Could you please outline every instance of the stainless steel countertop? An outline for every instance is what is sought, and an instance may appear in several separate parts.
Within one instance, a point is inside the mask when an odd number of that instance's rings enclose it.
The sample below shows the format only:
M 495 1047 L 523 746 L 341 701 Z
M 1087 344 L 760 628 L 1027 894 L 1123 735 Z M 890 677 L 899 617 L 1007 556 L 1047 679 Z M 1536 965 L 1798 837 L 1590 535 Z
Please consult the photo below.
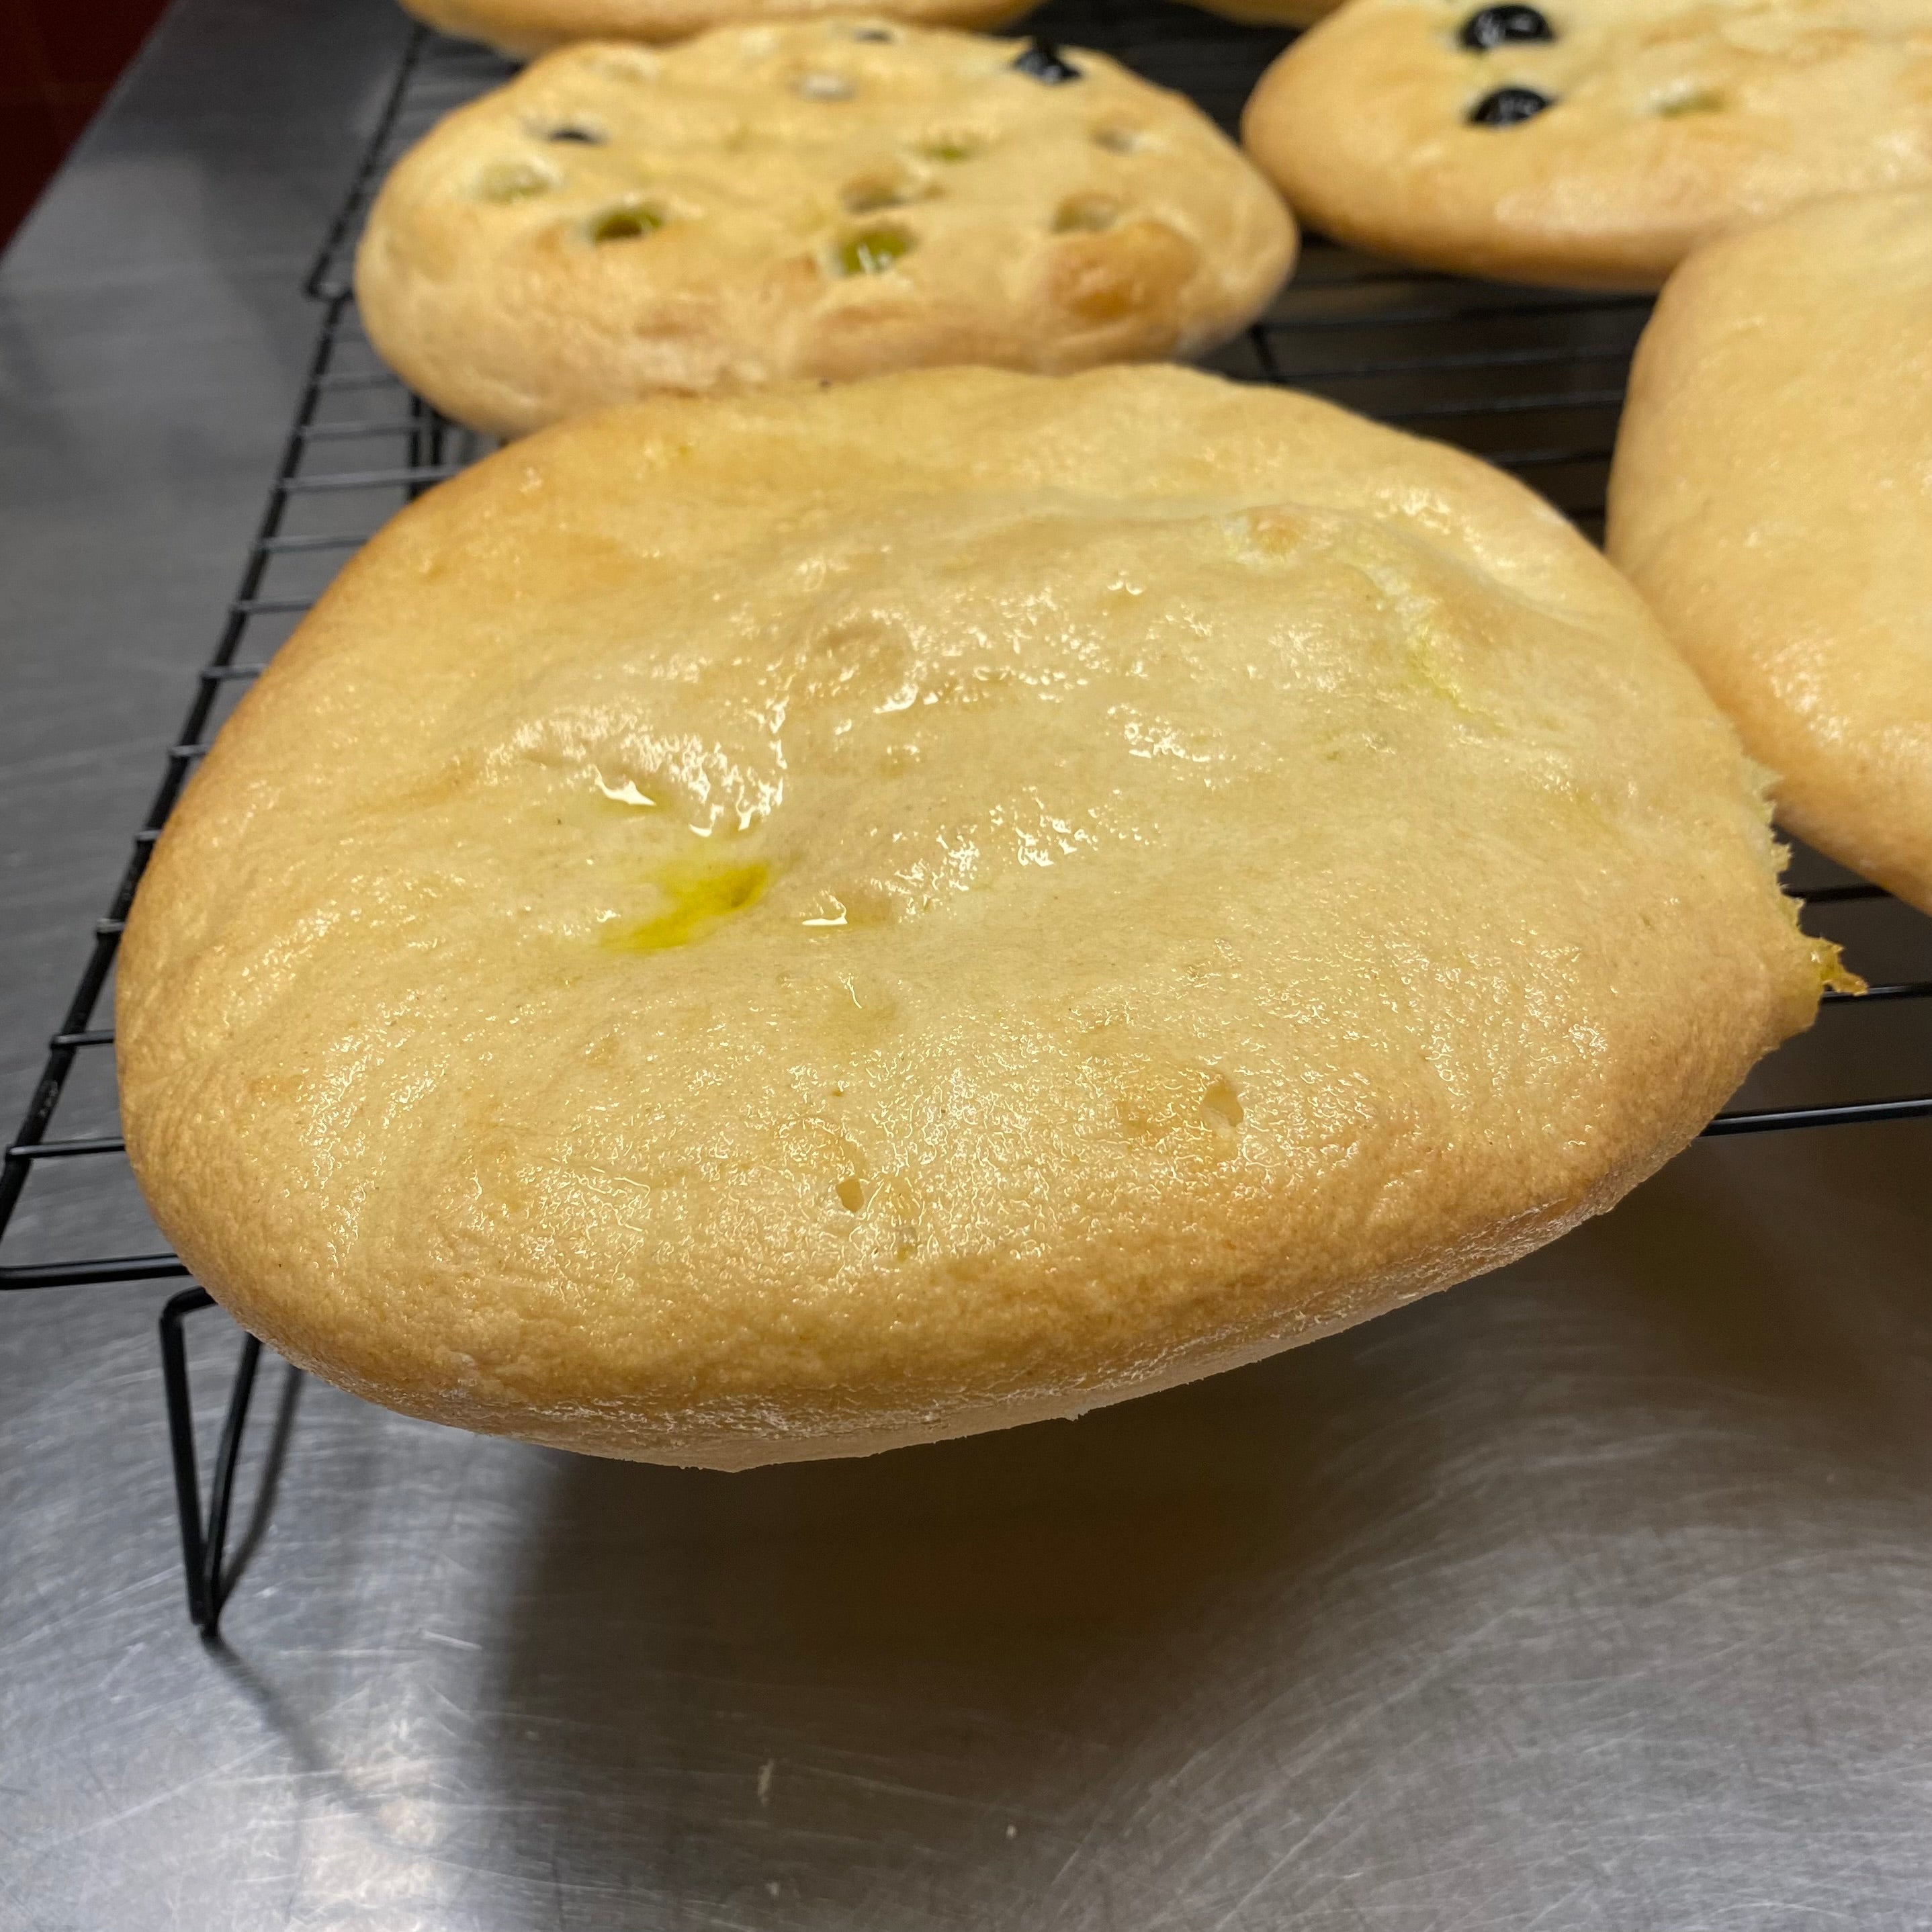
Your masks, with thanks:
M 1932 1927 L 1932 1323 L 1924 1264 L 1929 1129 L 1911 1124 L 1700 1145 L 1609 1217 L 1507 1273 L 1273 1363 L 1084 1420 L 855 1463 L 722 1477 L 602 1465 L 410 1423 L 269 1370 L 250 1461 L 288 1448 L 218 1648 L 204 1648 L 184 1616 L 148 1288 L 49 1292 L 0 1302 L 0 1928 L 70 1932 L 291 1927 L 392 1932 L 1224 1932 Z M 362 148 L 402 34 L 387 0 L 183 0 L 0 271 L 0 1114 L 21 1103 L 239 563 L 314 329 L 298 277 Z M 83 1177 L 34 1194 L 22 1234 L 141 1244 L 138 1205 Z M 1864 1017 L 1898 1088 L 1932 1080 L 1926 1026 L 1903 1011 Z M 234 1331 L 196 1317 L 196 1364 L 212 1375 Z

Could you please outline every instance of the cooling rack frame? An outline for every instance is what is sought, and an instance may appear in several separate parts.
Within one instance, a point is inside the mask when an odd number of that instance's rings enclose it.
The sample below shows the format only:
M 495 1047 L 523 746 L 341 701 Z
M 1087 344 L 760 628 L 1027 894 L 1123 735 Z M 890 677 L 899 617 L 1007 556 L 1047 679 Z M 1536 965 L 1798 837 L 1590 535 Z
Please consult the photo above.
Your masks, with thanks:
M 67 1085 L 81 1056 L 111 1051 L 112 1027 L 98 1024 L 124 921 L 156 838 L 234 696 L 267 662 L 253 646 L 262 626 L 287 628 L 318 593 L 284 594 L 276 581 L 288 560 L 346 557 L 394 510 L 483 454 L 487 444 L 443 418 L 377 364 L 358 325 L 350 274 L 355 240 L 388 163 L 442 112 L 509 76 L 514 68 L 496 55 L 416 28 L 409 39 L 352 181 L 304 283 L 320 310 L 317 335 L 289 432 L 239 580 L 104 917 L 94 924 L 86 957 L 22 1118 L 0 1162 L 0 1244 L 34 1174 L 50 1162 L 125 1160 L 118 1136 L 52 1132 Z M 1460 443 L 1538 487 L 1588 534 L 1600 534 L 1603 489 L 1625 369 L 1650 298 L 1498 286 L 1373 262 L 1311 236 L 1296 278 L 1269 314 L 1213 362 L 1231 376 L 1312 390 L 1386 421 Z M 190 1616 L 212 1640 L 233 1577 L 224 1568 L 226 1534 L 261 1345 L 243 1336 L 203 1501 L 184 1328 L 188 1317 L 214 1303 L 198 1285 L 172 1294 L 159 1317 L 162 1365 Z M 1058 0 L 1036 20 L 1070 43 L 1103 47 L 1153 78 L 1186 86 L 1227 125 L 1259 64 L 1287 39 L 1152 0 Z M 1726 1110 L 1703 1130 L 1712 1137 L 1932 1117 L 1932 1094 Z M 171 1252 L 0 1262 L 0 1292 L 187 1279 L 189 1270 Z M 382 506 L 340 530 L 298 528 L 298 506 L 320 497 Z M 1888 897 L 1879 886 L 1852 880 L 1804 892 L 1808 909 Z M 1872 986 L 1858 1006 L 1932 997 L 1932 979 L 1905 979 Z M 343 464 L 338 453 L 374 446 L 387 458 Z

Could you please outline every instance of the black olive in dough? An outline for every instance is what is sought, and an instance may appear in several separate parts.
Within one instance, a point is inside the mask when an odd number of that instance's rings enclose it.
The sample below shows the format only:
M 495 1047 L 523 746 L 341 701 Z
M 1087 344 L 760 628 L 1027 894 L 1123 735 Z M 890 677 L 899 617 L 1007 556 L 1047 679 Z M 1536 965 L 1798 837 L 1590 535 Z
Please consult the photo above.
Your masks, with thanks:
M 1486 7 L 1472 16 L 1462 28 L 1459 38 L 1462 47 L 1474 51 L 1486 51 L 1508 43 L 1551 42 L 1556 38 L 1547 18 L 1534 7 L 1514 4 Z
M 1054 43 L 1035 37 L 1012 63 L 1014 68 L 1046 85 L 1058 85 L 1081 79 L 1081 70 L 1062 58 Z
M 1528 120 L 1554 104 L 1550 98 L 1532 88 L 1520 86 L 1508 86 L 1496 90 L 1483 98 L 1471 112 L 1468 118 L 1472 124 L 1488 127 L 1508 127 Z

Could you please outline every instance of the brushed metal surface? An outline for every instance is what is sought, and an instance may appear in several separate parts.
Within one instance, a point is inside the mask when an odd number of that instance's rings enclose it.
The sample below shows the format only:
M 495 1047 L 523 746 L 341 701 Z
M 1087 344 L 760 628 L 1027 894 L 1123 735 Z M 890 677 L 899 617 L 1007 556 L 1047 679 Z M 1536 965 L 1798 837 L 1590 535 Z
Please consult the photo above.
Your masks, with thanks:
M 266 1370 L 238 1530 L 248 1558 L 218 1649 L 195 1640 L 184 1616 L 152 1326 L 159 1290 L 47 1292 L 0 1303 L 0 1927 L 44 1932 L 1522 1932 L 1932 1926 L 1932 1324 L 1924 1267 L 1929 1129 L 1913 1124 L 1700 1146 L 1604 1220 L 1506 1274 L 1273 1363 L 1084 1420 L 854 1463 L 724 1477 L 606 1466 L 412 1424 Z M 186 0 L 0 272 L 1 1101 L 22 1096 L 247 540 L 314 325 L 296 284 L 373 116 L 400 30 L 383 0 Z M 33 1196 L 32 1237 L 145 1242 L 138 1205 L 82 1180 Z M 1898 1010 L 1859 1016 L 1862 1060 L 1900 1090 L 1932 1077 L 1924 1023 Z M 212 1392 L 236 1345 L 224 1316 L 194 1321 L 195 1366 Z

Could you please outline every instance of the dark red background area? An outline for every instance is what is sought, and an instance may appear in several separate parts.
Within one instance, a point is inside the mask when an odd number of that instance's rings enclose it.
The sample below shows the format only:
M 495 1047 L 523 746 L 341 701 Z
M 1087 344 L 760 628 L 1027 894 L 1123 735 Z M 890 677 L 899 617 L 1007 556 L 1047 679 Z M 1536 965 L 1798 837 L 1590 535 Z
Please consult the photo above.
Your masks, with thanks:
M 0 246 L 11 235 L 164 8 L 165 0 L 0 0 Z

